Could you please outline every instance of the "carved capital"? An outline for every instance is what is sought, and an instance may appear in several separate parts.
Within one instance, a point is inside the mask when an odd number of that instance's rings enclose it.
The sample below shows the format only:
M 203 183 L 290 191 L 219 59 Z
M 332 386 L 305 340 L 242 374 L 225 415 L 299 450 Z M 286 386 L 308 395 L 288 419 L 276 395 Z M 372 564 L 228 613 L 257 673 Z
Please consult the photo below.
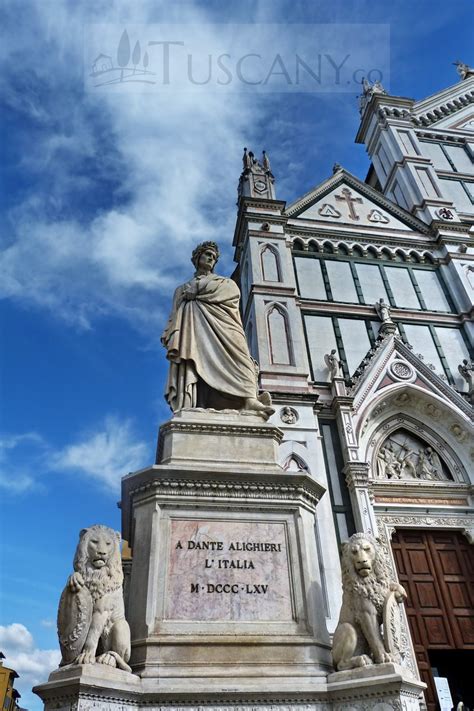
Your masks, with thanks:
M 364 462 L 348 462 L 345 466 L 343 470 L 348 488 L 353 489 L 357 487 L 361 487 L 368 488 L 369 484 L 369 473 L 370 467 L 368 463 Z

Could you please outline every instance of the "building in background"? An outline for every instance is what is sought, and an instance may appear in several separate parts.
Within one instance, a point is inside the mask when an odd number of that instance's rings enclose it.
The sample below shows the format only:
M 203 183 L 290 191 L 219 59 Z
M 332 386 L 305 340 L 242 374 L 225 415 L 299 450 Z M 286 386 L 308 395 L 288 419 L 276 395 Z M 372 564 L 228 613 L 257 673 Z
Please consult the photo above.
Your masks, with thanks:
M 356 141 L 365 145 L 372 163 L 365 183 L 335 164 L 332 176 L 289 205 L 277 198 L 268 155 L 259 160 L 245 150 L 239 186 L 239 207 L 234 239 L 237 278 L 241 286 L 244 325 L 252 354 L 259 361 L 262 388 L 271 391 L 277 411 L 272 419 L 286 433 L 279 453 L 282 466 L 289 471 L 306 470 L 329 490 L 317 509 L 317 532 L 328 627 L 333 632 L 340 607 L 339 545 L 355 530 L 370 531 L 380 538 L 409 596 L 405 630 L 411 651 L 403 662 L 418 672 L 428 685 L 427 700 L 430 711 L 436 708 L 433 675 L 448 676 L 452 694 L 474 706 L 468 670 L 474 668 L 473 563 L 474 522 L 473 509 L 472 365 L 474 272 L 474 70 L 458 62 L 459 82 L 421 101 L 389 95 L 379 83 L 364 83 L 360 104 L 361 121 Z
M 16 671 L 4 666 L 3 661 L 5 659 L 5 655 L 0 651 L 0 711 L 22 711 L 18 701 L 21 696 L 17 689 L 14 688 L 14 682 L 19 676 Z

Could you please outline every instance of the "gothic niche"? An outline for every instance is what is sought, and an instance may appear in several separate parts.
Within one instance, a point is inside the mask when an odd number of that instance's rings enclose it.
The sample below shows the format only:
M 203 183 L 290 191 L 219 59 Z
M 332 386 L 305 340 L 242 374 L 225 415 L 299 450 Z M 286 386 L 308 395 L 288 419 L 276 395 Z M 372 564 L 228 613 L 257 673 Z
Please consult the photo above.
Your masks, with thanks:
M 378 479 L 405 480 L 429 480 L 436 481 L 453 480 L 446 466 L 441 460 L 436 451 L 425 442 L 407 430 L 399 429 L 386 438 L 377 455 L 377 475 Z
M 261 250 L 261 263 L 263 279 L 266 281 L 275 282 L 281 282 L 280 273 L 279 257 L 275 248 L 268 244 Z
M 270 360 L 271 364 L 280 365 L 290 365 L 292 362 L 292 357 L 290 349 L 288 334 L 288 327 L 285 309 L 278 304 L 273 304 L 267 314 L 267 320 L 269 337 L 270 353 Z

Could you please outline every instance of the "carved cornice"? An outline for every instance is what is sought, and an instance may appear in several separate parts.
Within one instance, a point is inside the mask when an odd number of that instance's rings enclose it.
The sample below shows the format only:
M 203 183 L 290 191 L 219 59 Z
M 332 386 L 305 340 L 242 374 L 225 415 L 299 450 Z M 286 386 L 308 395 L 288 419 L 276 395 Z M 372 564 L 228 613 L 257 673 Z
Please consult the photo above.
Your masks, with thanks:
M 250 477 L 246 478 L 240 477 L 235 482 L 225 478 L 225 473 L 213 478 L 201 475 L 199 480 L 171 476 L 167 477 L 160 475 L 156 478 L 140 482 L 136 487 L 130 487 L 128 492 L 130 496 L 134 496 L 152 491 L 154 495 L 176 495 L 187 498 L 192 497 L 239 499 L 274 499 L 303 498 L 312 505 L 316 505 L 324 492 L 323 487 L 307 477 L 302 478 L 297 474 L 291 475 L 292 482 L 285 477 L 286 481 L 270 480 L 259 481 Z
M 467 144 L 466 136 L 455 135 L 450 133 L 446 133 L 447 128 L 445 128 L 434 131 L 430 131 L 416 130 L 415 132 L 417 136 L 421 139 L 432 139 L 437 141 L 441 140 L 444 142 L 450 142 L 458 144 Z
M 279 444 L 283 438 L 283 433 L 277 427 L 269 425 L 257 425 L 235 424 L 224 422 L 221 423 L 197 422 L 184 421 L 180 422 L 174 419 L 169 421 L 160 427 L 160 438 L 170 431 L 176 431 L 182 433 L 227 435 L 248 436 L 268 439 L 269 437 L 275 440 Z
M 440 515 L 428 515 L 418 514 L 414 512 L 409 514 L 380 514 L 376 512 L 376 519 L 378 524 L 383 524 L 385 528 L 385 536 L 388 546 L 391 538 L 397 527 L 402 528 L 422 527 L 423 528 L 448 528 L 461 531 L 472 545 L 474 542 L 474 520 L 473 516 L 465 516 L 454 513 L 451 514 L 446 512 Z
M 415 106 L 416 115 L 413 114 L 412 121 L 415 126 L 428 126 L 435 124 L 441 120 L 474 103 L 474 90 L 471 89 L 458 94 L 456 98 L 450 98 L 443 103 L 438 103 L 423 113 L 418 113 Z

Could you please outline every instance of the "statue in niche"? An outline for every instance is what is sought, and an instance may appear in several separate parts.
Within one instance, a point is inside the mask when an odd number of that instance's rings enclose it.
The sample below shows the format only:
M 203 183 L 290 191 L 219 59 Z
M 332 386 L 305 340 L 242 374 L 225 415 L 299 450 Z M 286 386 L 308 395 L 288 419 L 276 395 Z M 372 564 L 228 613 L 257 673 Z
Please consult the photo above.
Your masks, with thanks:
M 325 363 L 328 368 L 330 375 L 331 379 L 340 376 L 341 364 L 339 360 L 336 356 L 336 349 L 332 349 L 330 353 L 324 355 L 324 359 Z
M 399 606 L 406 597 L 406 591 L 400 584 L 391 580 L 389 567 L 383 549 L 373 536 L 367 533 L 356 533 L 343 545 L 341 565 L 342 570 L 343 600 L 338 624 L 334 634 L 332 653 L 334 664 L 339 671 L 390 662 L 401 662 L 401 624 Z M 382 635 L 381 624 L 384 630 Z
M 98 663 L 131 672 L 128 662 L 131 648 L 129 626 L 125 618 L 123 594 L 123 575 L 120 551 L 120 534 L 112 529 L 102 525 L 95 525 L 81 531 L 74 559 L 74 572 L 69 578 L 61 596 L 58 612 L 58 634 L 62 657 L 60 666 Z
M 440 458 L 434 449 L 404 430 L 399 430 L 388 438 L 380 449 L 377 458 L 377 474 L 380 479 L 410 479 L 445 480 L 450 478 Z
M 195 268 L 195 273 L 192 279 L 176 289 L 171 314 L 161 340 L 167 351 L 167 357 L 170 363 L 165 396 L 173 412 L 186 408 L 203 408 L 248 410 L 257 413 L 266 419 L 274 413 L 269 393 L 258 394 L 258 375 L 249 351 L 242 325 L 239 309 L 240 291 L 233 280 L 213 274 L 219 255 L 217 243 L 207 241 L 197 246 L 193 251 L 191 260 Z

